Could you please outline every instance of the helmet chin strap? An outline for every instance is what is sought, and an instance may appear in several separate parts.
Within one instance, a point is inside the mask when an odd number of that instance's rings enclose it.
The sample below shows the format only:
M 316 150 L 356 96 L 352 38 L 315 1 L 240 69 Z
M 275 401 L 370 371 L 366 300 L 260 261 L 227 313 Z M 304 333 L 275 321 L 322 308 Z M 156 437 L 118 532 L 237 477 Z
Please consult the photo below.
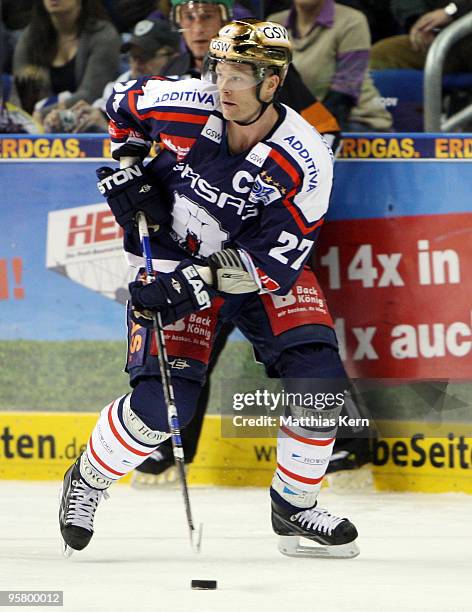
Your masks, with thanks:
M 260 110 L 255 119 L 252 120 L 247 122 L 238 121 L 234 121 L 234 124 L 235 123 L 242 126 L 248 126 L 253 124 L 258 121 L 267 109 L 271 104 L 271 102 L 260 102 L 261 105 Z
M 273 102 L 273 98 L 270 102 L 265 102 L 260 99 L 260 94 L 262 83 L 259 83 L 256 88 L 256 98 L 260 105 L 260 109 L 255 119 L 247 122 L 237 121 L 233 122 L 237 124 L 243 126 L 248 126 L 253 124 L 259 120 L 267 109 Z

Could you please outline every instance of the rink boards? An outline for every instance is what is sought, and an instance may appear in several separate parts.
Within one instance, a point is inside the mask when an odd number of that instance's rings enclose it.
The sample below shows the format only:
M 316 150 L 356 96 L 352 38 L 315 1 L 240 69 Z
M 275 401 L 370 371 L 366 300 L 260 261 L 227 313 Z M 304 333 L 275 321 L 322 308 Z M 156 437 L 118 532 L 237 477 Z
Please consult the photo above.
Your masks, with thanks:
M 458 423 L 445 423 L 428 427 L 423 423 L 410 423 L 402 424 L 403 437 L 388 437 L 389 423 L 378 424 L 386 436 L 373 442 L 374 458 L 372 469 L 375 487 L 382 490 L 429 492 L 463 492 L 472 494 L 472 436 L 468 435 L 471 427 Z M 83 449 L 96 420 L 96 415 L 89 413 L 34 413 L 0 412 L 0 479 L 25 480 L 60 480 L 68 466 Z M 275 465 L 276 438 L 247 438 L 223 437 L 220 416 L 206 416 L 197 456 L 189 471 L 189 482 L 194 485 L 247 486 L 269 486 Z M 128 475 L 122 482 L 130 482 Z M 394 430 L 398 433 L 398 423 Z
M 472 137 L 437 134 L 374 135 L 345 137 L 341 154 L 335 165 L 334 187 L 327 219 L 317 245 L 317 274 L 334 317 L 342 356 L 351 376 L 362 378 L 428 378 L 472 380 L 472 276 L 468 273 L 472 260 Z M 122 233 L 96 188 L 95 168 L 115 162 L 109 159 L 109 141 L 105 136 L 43 137 L 0 137 L 0 180 L 3 201 L 9 204 L 0 208 L 0 225 L 9 229 L 0 236 L 0 340 L 78 341 L 91 340 L 120 340 L 123 336 L 123 304 L 127 294 L 127 271 L 122 252 Z M 294 153 L 302 158 L 307 154 L 298 141 L 293 143 Z
M 0 136 L 0 180 L 2 195 L 0 225 L 9 229 L 0 236 L 0 357 L 3 361 L 0 398 L 0 479 L 58 479 L 86 441 L 97 416 L 82 410 L 99 410 L 104 404 L 90 399 L 84 392 L 102 388 L 113 376 L 104 366 L 90 371 L 90 359 L 74 357 L 74 369 L 84 393 L 80 401 L 65 395 L 74 385 L 67 364 L 57 357 L 65 350 L 83 355 L 78 343 L 117 342 L 123 338 L 123 302 L 127 284 L 126 267 L 122 259 L 121 232 L 95 188 L 95 168 L 110 161 L 108 138 L 100 136 L 58 137 Z M 332 203 L 318 248 L 318 274 L 334 317 L 341 353 L 351 375 L 360 378 L 434 379 L 472 381 L 472 277 L 469 272 L 472 260 L 472 171 L 472 139 L 467 135 L 397 134 L 346 137 L 336 168 Z M 443 424 L 427 432 L 418 412 L 375 446 L 373 471 L 377 488 L 403 490 L 472 492 L 470 480 L 472 429 L 443 413 Z M 194 484 L 268 485 L 274 467 L 276 442 L 273 438 L 221 438 L 218 417 L 207 417 L 197 459 L 189 474 Z M 38 343 L 42 343 L 47 372 L 37 366 Z M 8 352 L 21 350 L 31 355 L 16 362 Z M 73 413 L 51 411 L 72 409 Z

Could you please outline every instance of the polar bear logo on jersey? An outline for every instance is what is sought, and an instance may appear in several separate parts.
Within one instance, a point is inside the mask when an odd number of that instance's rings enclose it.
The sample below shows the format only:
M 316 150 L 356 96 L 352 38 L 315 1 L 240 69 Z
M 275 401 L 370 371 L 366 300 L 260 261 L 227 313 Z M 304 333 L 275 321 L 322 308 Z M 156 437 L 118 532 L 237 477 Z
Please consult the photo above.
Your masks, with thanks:
M 172 228 L 181 247 L 192 255 L 202 257 L 207 257 L 213 253 L 223 249 L 223 244 L 228 238 L 228 233 L 221 229 L 219 221 L 212 216 L 207 210 L 184 195 L 174 192 L 174 196 L 173 219 Z

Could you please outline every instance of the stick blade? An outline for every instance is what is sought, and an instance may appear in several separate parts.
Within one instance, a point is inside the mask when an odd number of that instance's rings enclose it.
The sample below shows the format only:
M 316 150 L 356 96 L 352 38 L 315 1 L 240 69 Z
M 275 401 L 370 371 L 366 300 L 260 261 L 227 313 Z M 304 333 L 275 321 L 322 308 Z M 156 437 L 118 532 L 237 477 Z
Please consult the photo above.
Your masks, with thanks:
M 197 532 L 193 526 L 190 530 L 190 541 L 192 550 L 197 554 L 201 552 L 202 539 L 203 531 L 203 523 L 199 523 L 199 527 Z

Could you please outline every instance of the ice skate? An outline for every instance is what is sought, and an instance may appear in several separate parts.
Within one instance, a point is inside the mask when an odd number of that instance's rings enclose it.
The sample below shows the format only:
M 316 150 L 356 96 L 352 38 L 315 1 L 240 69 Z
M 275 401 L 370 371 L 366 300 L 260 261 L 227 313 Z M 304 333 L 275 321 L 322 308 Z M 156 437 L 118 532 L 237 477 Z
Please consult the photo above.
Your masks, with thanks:
M 325 510 L 314 506 L 305 510 L 295 512 L 288 510 L 272 501 L 272 526 L 274 530 L 280 537 L 278 549 L 281 553 L 288 556 L 305 557 L 340 558 L 352 558 L 358 555 L 360 551 L 355 541 L 358 535 L 357 529 L 348 519 L 336 517 Z M 316 542 L 319 546 L 308 545 L 300 543 L 300 537 Z
M 108 492 L 92 488 L 81 478 L 79 468 L 80 457 L 69 469 L 65 474 L 60 497 L 59 523 L 63 541 L 63 554 L 67 557 L 71 556 L 74 550 L 82 550 L 87 546 L 93 536 L 93 522 L 96 509 L 102 497 L 108 498 Z

